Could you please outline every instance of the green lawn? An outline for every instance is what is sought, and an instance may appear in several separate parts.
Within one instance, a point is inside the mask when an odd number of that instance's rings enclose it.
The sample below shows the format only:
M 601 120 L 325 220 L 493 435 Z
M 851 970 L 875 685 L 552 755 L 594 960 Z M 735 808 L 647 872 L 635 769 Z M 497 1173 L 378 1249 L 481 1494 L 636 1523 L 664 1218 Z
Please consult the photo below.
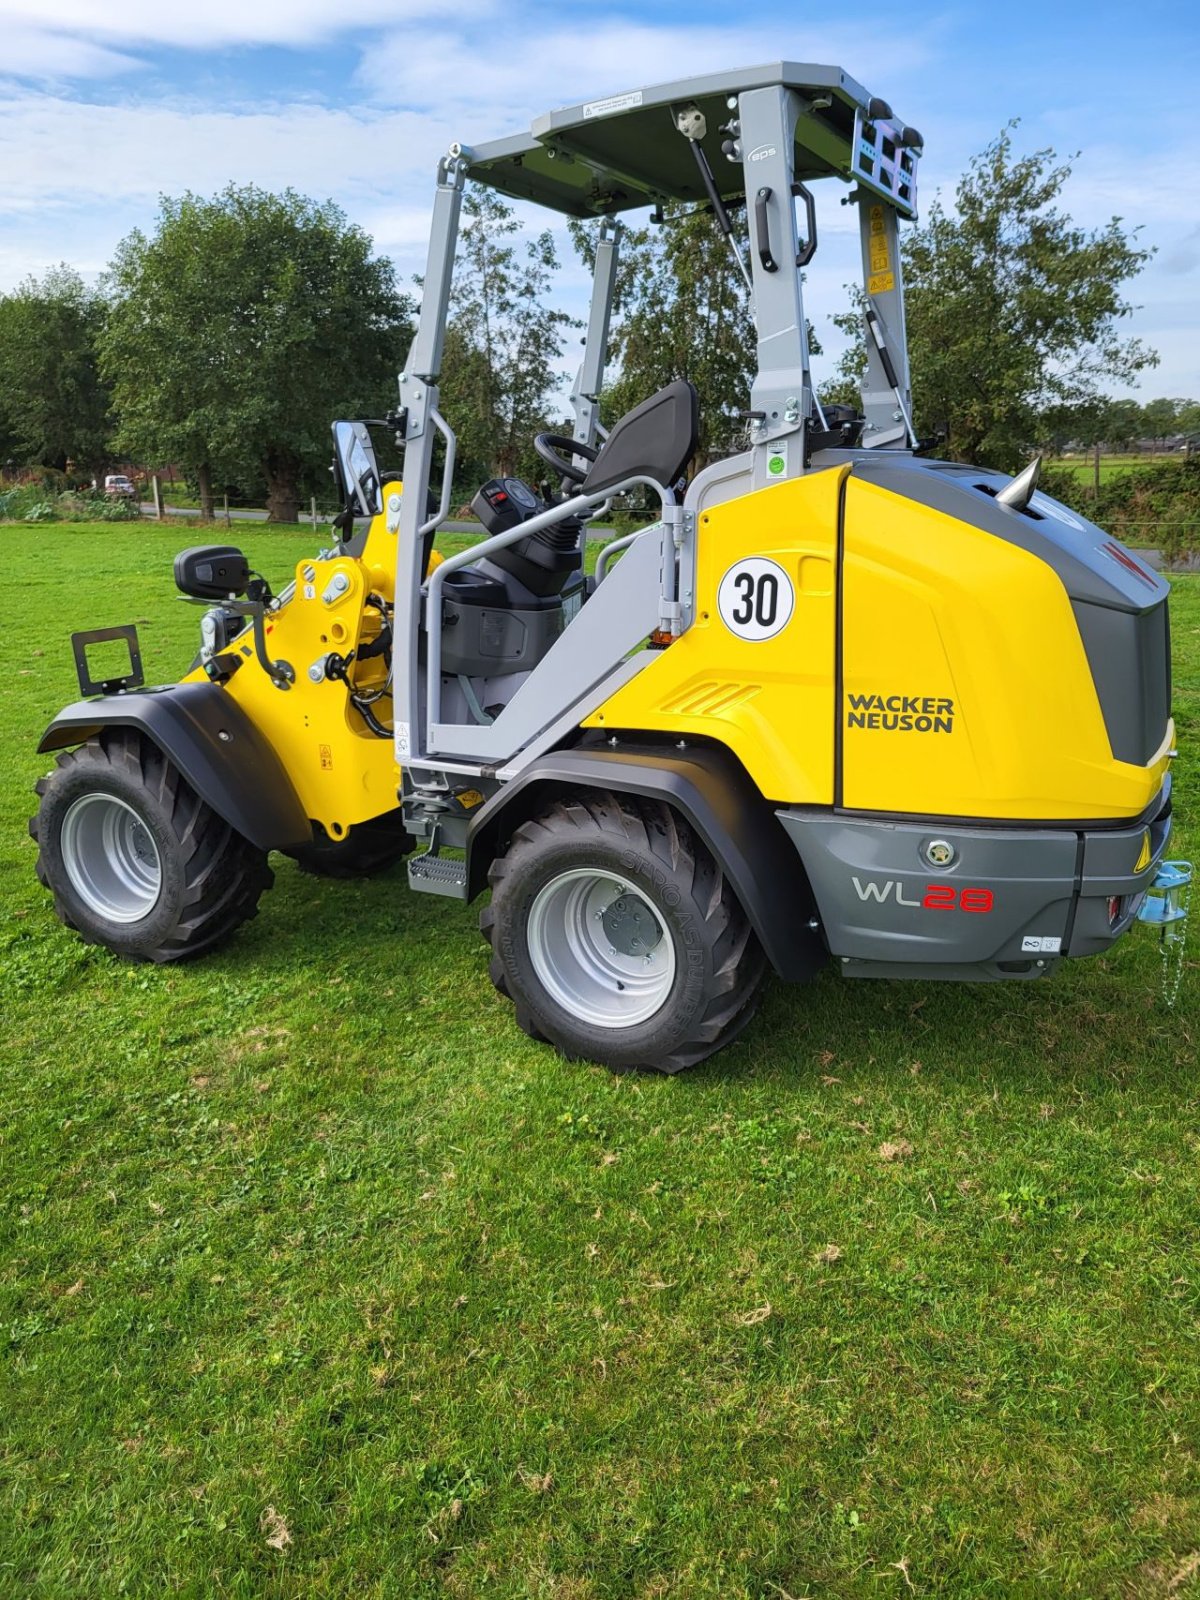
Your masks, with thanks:
M 781 1597 L 1178 1597 L 1200 1592 L 1200 1098 L 1196 1070 L 1200 999 L 1194 963 L 1173 1014 L 1160 1006 L 1158 952 L 1147 930 L 1042 986 L 774 985 L 749 1035 L 711 1064 L 676 1079 L 622 1078 L 562 1060 L 525 1038 L 488 982 L 474 908 L 407 893 L 401 873 L 363 886 L 305 878 L 284 858 L 260 914 L 222 954 L 187 968 L 127 967 L 60 928 L 35 880 L 26 825 L 42 727 L 74 691 L 69 630 L 137 620 L 149 677 L 172 678 L 191 658 L 199 612 L 174 598 L 169 558 L 186 533 L 141 527 L 2 529 L 10 622 L 0 635 L 5 776 L 0 794 L 0 1104 L 0 1596 L 536 1597 L 540 1600 L 777 1600 Z M 1178 853 L 1194 848 L 1200 694 L 1200 578 L 1177 581 Z M 254 563 L 281 580 L 310 537 L 239 529 Z

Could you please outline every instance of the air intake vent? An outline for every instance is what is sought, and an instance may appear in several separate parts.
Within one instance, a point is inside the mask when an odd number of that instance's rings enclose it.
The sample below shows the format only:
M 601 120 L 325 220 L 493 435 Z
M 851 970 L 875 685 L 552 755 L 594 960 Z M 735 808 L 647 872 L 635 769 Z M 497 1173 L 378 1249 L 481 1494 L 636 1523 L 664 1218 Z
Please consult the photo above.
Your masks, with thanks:
M 693 682 L 662 705 L 663 712 L 689 716 L 726 716 L 734 707 L 745 703 L 759 692 L 761 685 L 710 681 L 699 683 Z

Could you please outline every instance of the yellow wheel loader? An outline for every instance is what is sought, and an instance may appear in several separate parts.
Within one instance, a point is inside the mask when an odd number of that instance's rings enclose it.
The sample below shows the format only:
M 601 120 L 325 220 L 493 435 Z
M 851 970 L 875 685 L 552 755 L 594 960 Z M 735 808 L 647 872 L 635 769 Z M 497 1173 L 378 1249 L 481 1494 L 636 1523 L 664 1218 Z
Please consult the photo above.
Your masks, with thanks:
M 1037 489 L 1036 464 L 1019 477 L 926 458 L 913 432 L 898 229 L 916 214 L 921 135 L 836 67 L 778 63 L 647 87 L 550 113 L 524 133 L 474 148 L 454 145 L 439 164 L 419 324 L 387 426 L 404 452 L 402 477 L 381 472 L 368 421 L 335 422 L 335 468 L 344 503 L 334 538 L 275 594 L 233 545 L 193 548 L 176 559 L 176 585 L 205 607 L 197 663 L 178 685 L 143 689 L 132 628 L 74 637 L 84 698 L 54 719 L 39 748 L 59 753 L 33 822 L 40 874 L 63 921 L 124 956 L 165 962 L 208 950 L 254 913 L 277 850 L 315 871 L 350 877 L 405 859 L 409 888 L 469 900 L 491 889 L 481 920 L 495 983 L 528 1033 L 568 1054 L 618 1067 L 677 1071 L 723 1047 L 751 1022 L 765 973 L 806 980 L 831 960 L 845 977 L 1029 981 L 1120 940 L 1156 884 L 1170 830 L 1171 725 L 1167 584 L 1135 554 Z M 483 540 L 440 562 L 431 545 L 450 508 L 456 438 L 437 391 L 462 196 L 467 178 L 567 217 L 599 219 L 592 302 L 570 433 L 535 441 L 562 488 L 546 494 L 515 478 L 492 478 L 474 497 Z M 697 394 L 682 376 L 604 429 L 598 411 L 622 214 L 672 201 L 706 208 L 725 237 L 752 302 L 759 350 L 742 452 L 686 477 L 697 441 Z M 812 184 L 825 177 L 847 184 L 861 230 L 866 364 L 861 409 L 821 406 L 810 375 L 802 273 L 818 242 Z M 583 574 L 589 522 L 634 489 L 658 502 L 658 519 L 602 549 L 594 577 Z M 130 674 L 94 683 L 87 669 L 91 642 L 115 634 L 130 640 Z

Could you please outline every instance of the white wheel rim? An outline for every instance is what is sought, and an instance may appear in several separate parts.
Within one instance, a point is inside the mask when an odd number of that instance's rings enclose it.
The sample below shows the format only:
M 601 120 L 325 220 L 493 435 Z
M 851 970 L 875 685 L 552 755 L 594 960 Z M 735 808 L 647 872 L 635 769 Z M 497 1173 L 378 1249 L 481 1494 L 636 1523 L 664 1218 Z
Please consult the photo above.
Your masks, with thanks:
M 602 1028 L 625 1028 L 647 1021 L 663 1007 L 675 981 L 676 956 L 673 938 L 657 907 L 640 889 L 618 875 L 591 867 L 567 871 L 551 879 L 535 896 L 527 921 L 527 947 L 537 977 L 555 1002 L 577 1020 Z
M 158 902 L 162 886 L 162 866 L 157 846 L 143 820 L 131 806 L 112 794 L 95 793 L 82 796 L 71 804 L 64 817 L 60 837 L 63 864 L 72 887 L 89 910 L 110 921 L 127 925 L 147 917 Z

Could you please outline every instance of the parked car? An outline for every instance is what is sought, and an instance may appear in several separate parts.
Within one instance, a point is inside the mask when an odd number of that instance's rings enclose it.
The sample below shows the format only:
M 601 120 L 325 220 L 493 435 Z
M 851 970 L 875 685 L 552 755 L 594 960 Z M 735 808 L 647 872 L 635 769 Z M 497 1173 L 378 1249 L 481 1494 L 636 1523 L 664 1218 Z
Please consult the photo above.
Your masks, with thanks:
M 136 487 L 131 479 L 125 474 L 115 474 L 104 477 L 104 495 L 114 497 L 132 497 L 136 495 Z

